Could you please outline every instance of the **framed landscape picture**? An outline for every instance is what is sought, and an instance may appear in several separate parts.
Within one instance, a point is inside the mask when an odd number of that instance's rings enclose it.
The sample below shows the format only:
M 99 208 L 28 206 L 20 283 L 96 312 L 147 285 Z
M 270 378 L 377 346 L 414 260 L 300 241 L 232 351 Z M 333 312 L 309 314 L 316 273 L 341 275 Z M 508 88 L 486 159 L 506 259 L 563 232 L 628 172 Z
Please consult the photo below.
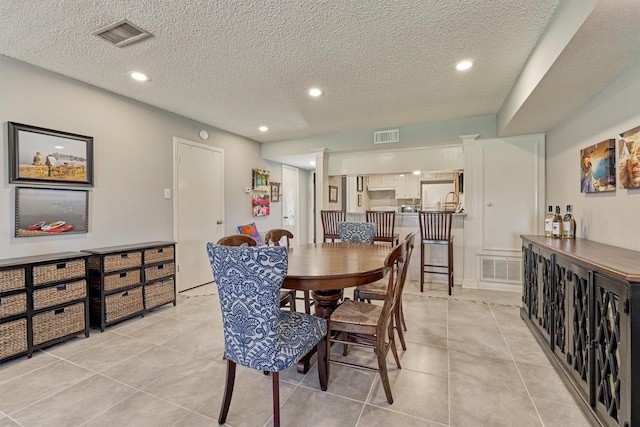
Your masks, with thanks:
M 252 190 L 259 192 L 270 192 L 271 188 L 270 183 L 270 172 L 265 170 L 254 168 L 252 171 Z
M 22 124 L 9 122 L 8 126 L 9 148 L 9 183 L 24 183 L 56 185 L 93 186 L 93 137 L 80 135 Z
M 88 191 L 77 189 L 60 189 L 25 187 L 16 187 L 15 210 L 15 237 L 51 236 L 67 234 L 88 233 Z

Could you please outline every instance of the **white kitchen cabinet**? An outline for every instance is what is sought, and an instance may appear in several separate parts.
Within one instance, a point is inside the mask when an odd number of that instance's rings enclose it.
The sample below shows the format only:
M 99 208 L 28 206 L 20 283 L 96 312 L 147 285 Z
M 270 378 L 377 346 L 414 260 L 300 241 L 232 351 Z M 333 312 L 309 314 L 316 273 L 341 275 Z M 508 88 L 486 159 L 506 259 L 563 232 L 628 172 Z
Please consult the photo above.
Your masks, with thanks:
M 346 183 L 347 186 L 346 191 L 347 202 L 346 209 L 348 213 L 364 213 L 369 207 L 369 197 L 366 188 L 366 177 L 362 176 L 346 176 Z M 360 179 L 361 185 L 357 184 Z
M 395 199 L 415 199 L 420 198 L 420 185 L 419 176 L 410 173 L 404 174 L 396 175 L 395 180 Z
M 372 175 L 368 176 L 368 182 L 367 187 L 369 191 L 395 190 L 396 186 L 396 176 L 387 174 L 382 174 L 378 175 Z

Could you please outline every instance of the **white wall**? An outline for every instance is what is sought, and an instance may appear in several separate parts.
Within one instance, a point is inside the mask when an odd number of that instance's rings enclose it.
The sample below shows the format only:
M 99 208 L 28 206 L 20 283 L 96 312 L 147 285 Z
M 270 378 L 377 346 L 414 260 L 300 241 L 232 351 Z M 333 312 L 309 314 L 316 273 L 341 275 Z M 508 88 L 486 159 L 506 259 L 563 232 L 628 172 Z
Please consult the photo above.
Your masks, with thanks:
M 619 136 L 619 134 L 640 125 L 640 66 L 637 66 L 589 102 L 583 106 L 568 119 L 547 133 L 546 189 L 547 205 L 559 205 L 564 213 L 565 205 L 572 204 L 577 226 L 577 236 L 591 240 L 634 250 L 640 251 L 640 190 L 629 190 L 617 188 L 615 192 L 580 194 L 579 173 L 580 150 L 596 143 Z M 618 146 L 616 141 L 616 156 L 618 156 Z
M 252 218 L 250 196 L 244 193 L 244 188 L 251 185 L 251 168 L 269 169 L 273 181 L 281 181 L 281 164 L 262 160 L 259 143 L 79 82 L 0 55 L 0 120 L 3 126 L 3 149 L 0 153 L 0 169 L 2 177 L 0 188 L 0 259 L 86 249 L 114 245 L 173 239 L 173 200 L 163 199 L 164 188 L 172 188 L 172 142 L 174 136 L 222 148 L 225 152 L 226 233 L 236 234 L 235 225 L 256 221 L 261 232 L 281 225 L 281 203 L 272 204 L 272 213 L 269 217 Z M 94 187 L 89 194 L 89 233 L 55 236 L 15 238 L 14 208 L 15 186 L 8 183 L 7 125 L 10 121 L 94 137 Z M 206 141 L 199 140 L 198 133 L 205 128 L 211 137 Z

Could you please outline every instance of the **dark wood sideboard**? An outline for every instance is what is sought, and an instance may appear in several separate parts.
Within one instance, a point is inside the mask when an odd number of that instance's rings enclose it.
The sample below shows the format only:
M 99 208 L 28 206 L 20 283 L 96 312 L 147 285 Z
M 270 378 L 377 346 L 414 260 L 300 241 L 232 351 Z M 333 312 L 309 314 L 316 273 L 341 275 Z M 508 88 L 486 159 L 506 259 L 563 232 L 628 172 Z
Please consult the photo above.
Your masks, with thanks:
M 604 426 L 640 426 L 640 252 L 625 249 L 582 239 L 551 239 L 540 236 L 523 235 L 522 239 L 523 263 L 523 303 L 521 314 L 563 379 L 592 420 Z

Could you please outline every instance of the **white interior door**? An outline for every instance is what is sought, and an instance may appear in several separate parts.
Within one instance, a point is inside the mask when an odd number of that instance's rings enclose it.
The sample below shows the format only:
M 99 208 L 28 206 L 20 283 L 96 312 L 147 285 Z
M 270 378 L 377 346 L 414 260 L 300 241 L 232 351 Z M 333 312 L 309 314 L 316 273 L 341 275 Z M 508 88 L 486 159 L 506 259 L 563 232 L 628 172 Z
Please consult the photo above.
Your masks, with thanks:
M 181 291 L 214 281 L 206 250 L 206 244 L 211 241 L 215 242 L 224 234 L 224 182 L 223 178 L 224 150 L 174 137 L 174 216 L 175 220 L 174 233 L 177 244 L 176 251 L 177 273 L 177 290 Z
M 283 219 L 282 222 L 284 228 L 292 232 L 294 238 L 290 245 L 296 247 L 299 243 L 299 173 L 298 169 L 294 167 L 283 165 L 282 170 L 282 208 Z

